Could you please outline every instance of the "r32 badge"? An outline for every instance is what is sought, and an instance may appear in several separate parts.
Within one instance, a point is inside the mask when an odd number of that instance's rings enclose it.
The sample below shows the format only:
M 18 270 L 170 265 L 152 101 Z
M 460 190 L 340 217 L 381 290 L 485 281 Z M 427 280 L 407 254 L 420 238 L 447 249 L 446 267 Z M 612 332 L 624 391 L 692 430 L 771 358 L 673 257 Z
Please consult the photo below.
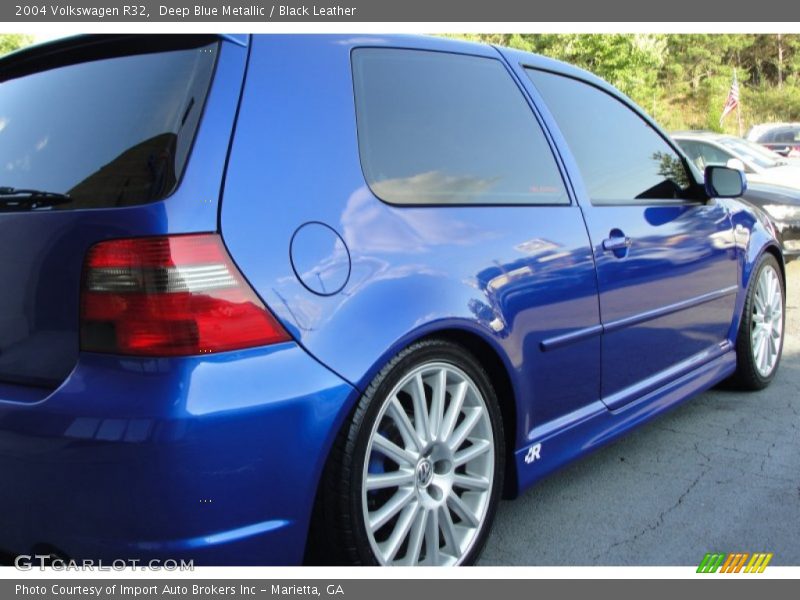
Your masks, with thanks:
M 524 459 L 526 464 L 530 464 L 537 460 L 541 458 L 540 454 L 542 445 L 540 442 L 530 447 Z

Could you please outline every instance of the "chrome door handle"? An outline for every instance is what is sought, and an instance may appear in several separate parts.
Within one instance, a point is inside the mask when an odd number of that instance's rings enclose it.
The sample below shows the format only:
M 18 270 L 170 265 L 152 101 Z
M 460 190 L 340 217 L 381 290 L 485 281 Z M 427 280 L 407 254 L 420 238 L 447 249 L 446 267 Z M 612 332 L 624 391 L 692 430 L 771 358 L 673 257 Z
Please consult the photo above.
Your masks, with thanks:
M 628 249 L 632 246 L 632 242 L 631 238 L 624 236 L 616 236 L 605 239 L 602 244 L 605 251 L 612 251 Z

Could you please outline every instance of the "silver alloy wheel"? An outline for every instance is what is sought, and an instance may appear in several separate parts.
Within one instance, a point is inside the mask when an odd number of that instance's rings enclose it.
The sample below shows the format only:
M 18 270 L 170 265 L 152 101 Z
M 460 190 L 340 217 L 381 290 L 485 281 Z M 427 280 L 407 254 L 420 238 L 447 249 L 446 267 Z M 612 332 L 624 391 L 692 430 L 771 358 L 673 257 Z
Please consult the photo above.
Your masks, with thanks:
M 758 373 L 763 377 L 768 377 L 773 371 L 777 363 L 780 350 L 783 332 L 783 297 L 781 289 L 779 276 L 772 265 L 768 265 L 762 270 L 756 285 L 752 309 L 752 324 L 750 338 L 753 357 Z
M 460 369 L 448 363 L 430 362 L 419 366 L 405 376 L 384 400 L 369 439 L 362 481 L 362 511 L 367 534 L 374 555 L 381 564 L 410 565 L 455 565 L 461 563 L 473 546 L 484 524 L 494 484 L 495 449 L 491 420 L 484 397 L 470 377 Z

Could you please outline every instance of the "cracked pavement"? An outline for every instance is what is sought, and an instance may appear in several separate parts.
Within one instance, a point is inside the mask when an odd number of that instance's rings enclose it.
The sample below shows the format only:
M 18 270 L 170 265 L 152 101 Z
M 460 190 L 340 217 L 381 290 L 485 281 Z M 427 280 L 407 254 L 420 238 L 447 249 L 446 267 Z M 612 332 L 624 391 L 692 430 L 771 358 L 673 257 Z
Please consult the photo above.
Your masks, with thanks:
M 774 552 L 773 565 L 800 565 L 800 350 L 800 260 L 788 265 L 786 336 L 780 370 L 769 389 L 748 393 L 715 389 L 694 398 L 603 449 L 551 475 L 513 501 L 502 501 L 480 565 L 698 565 L 706 552 Z

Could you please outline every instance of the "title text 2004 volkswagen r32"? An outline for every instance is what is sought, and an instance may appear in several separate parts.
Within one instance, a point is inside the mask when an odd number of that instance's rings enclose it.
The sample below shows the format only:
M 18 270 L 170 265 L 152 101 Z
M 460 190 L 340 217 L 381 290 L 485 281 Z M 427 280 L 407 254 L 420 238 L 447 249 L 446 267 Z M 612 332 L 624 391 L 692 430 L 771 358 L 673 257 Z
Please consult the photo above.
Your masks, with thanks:
M 784 312 L 783 262 L 768 223 L 735 200 L 746 184 L 740 172 L 715 166 L 699 174 L 653 122 L 613 88 L 588 73 L 532 54 L 448 40 L 406 37 L 268 36 L 114 37 L 73 38 L 22 51 L 0 62 L 0 495 L 0 548 L 9 553 L 48 552 L 71 558 L 188 557 L 200 564 L 299 563 L 305 559 L 388 564 L 467 564 L 477 559 L 501 494 L 512 496 L 568 461 L 589 452 L 701 390 L 731 376 L 745 388 L 762 388 L 774 377 L 781 354 Z

